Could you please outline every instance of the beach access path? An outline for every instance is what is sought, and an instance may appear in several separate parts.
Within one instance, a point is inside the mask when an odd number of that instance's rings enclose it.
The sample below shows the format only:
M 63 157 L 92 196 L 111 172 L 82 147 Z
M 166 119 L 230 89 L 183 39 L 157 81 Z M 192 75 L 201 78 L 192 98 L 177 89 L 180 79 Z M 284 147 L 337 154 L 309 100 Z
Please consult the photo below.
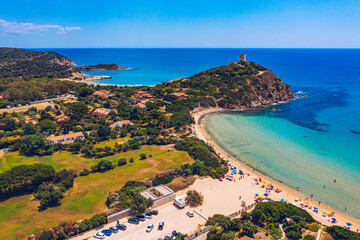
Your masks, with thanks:
M 215 143 L 211 136 L 209 136 L 202 124 L 201 120 L 208 114 L 223 112 L 227 111 L 220 108 L 211 108 L 209 109 L 195 109 L 192 113 L 193 118 L 194 116 L 195 123 L 193 126 L 193 132 L 196 137 L 202 140 L 208 144 L 214 147 L 215 151 L 222 157 L 230 161 L 233 165 L 237 166 L 237 169 L 242 169 L 246 172 L 250 173 L 253 177 L 262 179 L 262 181 L 273 185 L 274 189 L 278 188 L 282 190 L 281 194 L 274 193 L 269 197 L 274 200 L 278 201 L 282 199 L 289 201 L 288 202 L 300 207 L 301 202 L 295 202 L 295 198 L 300 199 L 306 202 L 313 207 L 318 207 L 319 209 L 318 213 L 316 213 L 311 210 L 307 208 L 303 208 L 307 211 L 318 221 L 322 224 L 328 226 L 335 225 L 329 220 L 332 218 L 326 217 L 321 216 L 325 211 L 328 215 L 332 212 L 336 213 L 332 216 L 338 220 L 335 224 L 340 226 L 345 227 L 349 221 L 352 225 L 350 228 L 351 230 L 356 232 L 357 229 L 360 229 L 360 220 L 342 212 L 336 209 L 334 209 L 322 203 L 319 206 L 319 202 L 283 184 L 264 175 L 243 163 L 234 157 L 229 154 L 223 149 Z

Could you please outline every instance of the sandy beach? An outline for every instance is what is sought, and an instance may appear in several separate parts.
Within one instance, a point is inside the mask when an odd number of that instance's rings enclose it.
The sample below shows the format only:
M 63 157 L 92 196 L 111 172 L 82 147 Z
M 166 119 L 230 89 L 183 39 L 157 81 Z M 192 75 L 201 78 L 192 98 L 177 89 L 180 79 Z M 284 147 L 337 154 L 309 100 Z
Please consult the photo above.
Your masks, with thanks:
M 300 207 L 300 204 L 306 202 L 310 206 L 319 208 L 318 214 L 314 212 L 308 208 L 304 208 L 318 221 L 324 225 L 329 226 L 333 225 L 346 226 L 346 223 L 350 222 L 353 225 L 349 228 L 354 231 L 360 228 L 360 220 L 355 218 L 340 211 L 332 208 L 309 197 L 289 187 L 266 176 L 257 171 L 250 167 L 244 164 L 229 154 L 215 143 L 211 137 L 206 131 L 202 121 L 203 117 L 209 114 L 222 112 L 226 112 L 224 109 L 216 108 L 212 108 L 210 109 L 197 109 L 192 112 L 195 122 L 192 130 L 196 133 L 195 135 L 200 139 L 212 146 L 220 156 L 228 160 L 239 169 L 243 169 L 244 171 L 248 173 L 255 178 L 261 178 L 265 184 L 272 184 L 275 190 L 277 187 L 283 191 L 279 194 L 275 193 L 271 194 L 271 198 L 278 201 L 281 199 L 286 199 L 288 202 Z M 328 214 L 334 212 L 334 216 L 330 217 L 324 217 L 323 214 L 324 212 Z M 337 219 L 337 223 L 331 223 L 331 218 L 333 217 Z M 301 202 L 295 202 L 296 198 L 303 201 Z

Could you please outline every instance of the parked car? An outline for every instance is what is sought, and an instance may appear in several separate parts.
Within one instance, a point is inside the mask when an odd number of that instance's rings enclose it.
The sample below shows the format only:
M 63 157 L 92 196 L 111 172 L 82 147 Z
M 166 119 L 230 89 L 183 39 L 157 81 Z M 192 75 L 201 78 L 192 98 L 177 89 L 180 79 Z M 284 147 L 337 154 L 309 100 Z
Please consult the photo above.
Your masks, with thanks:
M 112 232 L 111 230 L 106 229 L 101 231 L 104 235 L 109 236 L 111 236 Z
M 118 224 L 117 227 L 119 230 L 125 231 L 127 229 L 126 225 L 122 224 Z
M 137 219 L 141 221 L 145 221 L 146 219 L 147 218 L 143 215 L 140 215 L 136 216 Z
M 166 236 L 163 238 L 168 239 L 170 238 L 174 239 L 176 238 L 172 235 L 169 234 L 165 235 Z
M 194 215 L 195 214 L 191 211 L 187 211 L 186 213 L 189 217 L 193 217 Z
M 99 232 L 99 233 L 94 234 L 94 238 L 100 239 L 104 239 L 105 237 L 105 235 L 104 234 Z
M 154 210 L 150 211 L 151 214 L 154 215 L 158 215 L 158 210 Z
M 164 226 L 164 222 L 160 222 L 158 228 L 158 230 L 163 230 Z
M 135 218 L 130 218 L 129 220 L 128 218 L 128 223 L 130 223 L 138 225 L 139 223 L 139 219 Z
M 144 216 L 149 219 L 152 219 L 152 214 L 150 213 L 145 213 Z
M 181 236 L 181 233 L 176 231 L 175 229 L 173 232 L 172 230 L 172 235 L 176 237 L 177 236 Z
M 154 227 L 154 225 L 153 224 L 149 224 L 147 228 L 146 227 L 146 232 L 151 232 Z
M 113 233 L 118 233 L 119 230 L 118 229 L 116 226 L 112 226 L 108 229 Z

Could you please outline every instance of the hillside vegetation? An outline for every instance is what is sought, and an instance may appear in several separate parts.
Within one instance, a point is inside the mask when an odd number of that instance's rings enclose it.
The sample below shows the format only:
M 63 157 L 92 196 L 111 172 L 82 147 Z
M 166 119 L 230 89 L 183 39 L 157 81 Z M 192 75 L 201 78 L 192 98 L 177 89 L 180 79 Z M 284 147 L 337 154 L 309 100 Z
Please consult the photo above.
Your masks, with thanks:
M 75 65 L 75 63 L 69 59 L 62 55 L 54 52 L 39 52 L 30 50 L 11 48 L 0 48 L 0 78 L 29 76 L 38 77 L 61 78 L 70 77 L 73 72 L 80 72 L 77 70 L 70 67 Z
M 175 88 L 182 88 L 188 95 L 196 97 L 200 103 L 202 107 L 215 106 L 230 109 L 246 107 L 258 107 L 262 105 L 268 105 L 276 102 L 288 100 L 292 98 L 292 93 L 288 84 L 286 84 L 277 76 L 272 72 L 264 67 L 253 62 L 246 62 L 242 61 L 233 63 L 201 72 L 190 77 L 170 82 L 165 85 Z

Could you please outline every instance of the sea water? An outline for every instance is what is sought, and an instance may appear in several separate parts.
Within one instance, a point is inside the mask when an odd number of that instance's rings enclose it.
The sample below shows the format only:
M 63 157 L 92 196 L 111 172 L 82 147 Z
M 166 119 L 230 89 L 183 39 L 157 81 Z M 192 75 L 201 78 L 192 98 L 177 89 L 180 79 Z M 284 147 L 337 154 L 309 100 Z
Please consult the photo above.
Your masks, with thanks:
M 354 216 L 360 218 L 360 49 L 40 49 L 44 50 L 54 50 L 72 59 L 79 65 L 106 63 L 115 63 L 132 70 L 85 72 L 91 75 L 108 75 L 114 78 L 98 82 L 113 84 L 131 84 L 154 85 L 164 81 L 189 76 L 209 68 L 227 64 L 237 60 L 240 53 L 247 53 L 247 59 L 263 65 L 271 70 L 289 84 L 292 90 L 302 91 L 307 96 L 276 107 L 281 109 L 281 112 L 260 111 L 248 113 L 225 113 L 210 115 L 204 119 L 209 132 L 216 142 L 239 159 L 269 176 L 278 180 L 308 195 L 314 194 L 314 198 L 342 211 Z

